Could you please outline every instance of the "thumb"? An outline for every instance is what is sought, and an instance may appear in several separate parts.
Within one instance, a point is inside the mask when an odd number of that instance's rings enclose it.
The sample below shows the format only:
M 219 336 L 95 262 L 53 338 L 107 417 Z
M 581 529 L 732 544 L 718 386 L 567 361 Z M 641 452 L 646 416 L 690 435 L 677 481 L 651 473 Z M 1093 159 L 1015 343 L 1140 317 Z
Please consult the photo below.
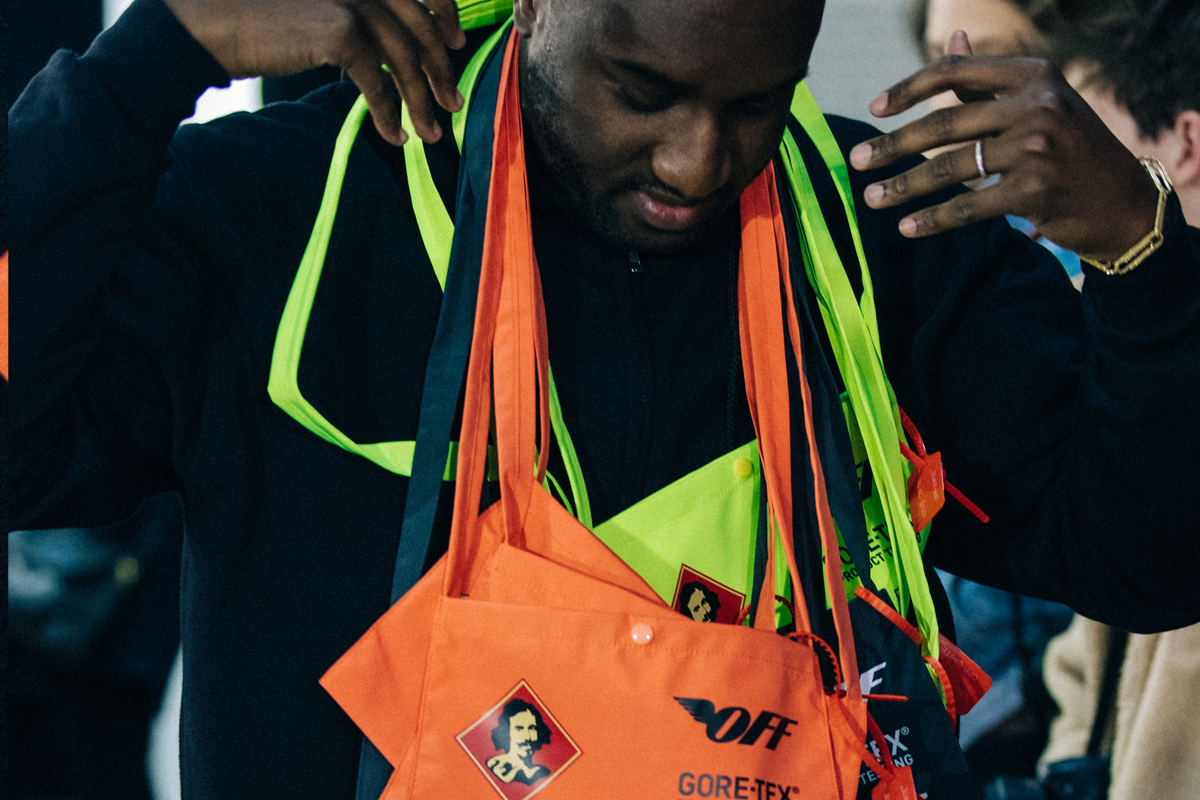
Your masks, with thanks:
M 946 42 L 944 50 L 944 55 L 973 55 L 966 32 L 960 29 L 955 31 Z
M 955 31 L 946 42 L 944 52 L 946 56 L 973 56 L 967 33 L 961 29 Z M 961 103 L 966 103 L 994 99 L 994 95 L 986 92 L 977 92 L 964 89 L 956 89 L 955 94 Z

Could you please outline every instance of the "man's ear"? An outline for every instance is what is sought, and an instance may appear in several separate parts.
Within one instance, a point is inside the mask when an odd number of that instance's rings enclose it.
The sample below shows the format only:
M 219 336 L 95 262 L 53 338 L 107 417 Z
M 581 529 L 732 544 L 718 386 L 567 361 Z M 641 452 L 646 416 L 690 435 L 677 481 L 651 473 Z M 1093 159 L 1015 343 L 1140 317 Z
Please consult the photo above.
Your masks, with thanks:
M 1200 188 L 1200 110 L 1190 109 L 1182 112 L 1176 117 L 1173 132 L 1178 142 L 1178 150 L 1169 169 L 1173 181 L 1178 187 Z
M 538 15 L 546 0 L 513 0 L 513 10 L 512 14 L 515 27 L 520 36 L 527 39 L 534 32 Z

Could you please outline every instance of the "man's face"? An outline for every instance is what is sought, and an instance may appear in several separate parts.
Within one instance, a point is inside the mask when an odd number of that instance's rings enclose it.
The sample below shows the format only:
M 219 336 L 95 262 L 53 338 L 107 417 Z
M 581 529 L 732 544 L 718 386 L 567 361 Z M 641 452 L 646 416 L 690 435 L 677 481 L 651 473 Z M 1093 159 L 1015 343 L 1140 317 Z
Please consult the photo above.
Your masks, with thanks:
M 548 190 L 606 240 L 623 247 L 668 253 L 693 244 L 716 214 L 730 207 L 777 150 L 796 81 L 803 77 L 819 25 L 823 0 L 519 0 L 515 15 L 524 45 L 521 78 L 523 116 L 535 167 L 551 180 Z
M 943 56 L 945 45 L 955 31 L 961 29 L 968 34 L 973 53 L 977 55 L 1012 56 L 1032 55 L 1041 51 L 1045 44 L 1030 18 L 1008 0 L 928 0 L 925 36 L 926 61 L 934 61 Z
M 1016 6 L 1006 0 L 928 0 L 923 58 L 928 63 L 943 57 L 947 43 L 954 32 L 961 29 L 967 33 L 972 51 L 975 55 L 998 56 L 1025 56 L 1038 54 L 1045 49 L 1045 42 L 1029 17 Z M 946 91 L 929 100 L 931 108 L 938 109 L 960 104 L 953 91 Z M 940 148 L 932 153 L 943 152 L 952 147 Z
M 518 756 L 527 763 L 531 759 L 538 739 L 538 730 L 535 716 L 531 711 L 525 710 L 513 715 L 509 721 L 510 743 L 509 752 Z
M 687 602 L 687 606 L 689 613 L 693 620 L 700 621 L 709 621 L 711 618 L 712 610 L 704 592 L 699 589 L 695 589 Z

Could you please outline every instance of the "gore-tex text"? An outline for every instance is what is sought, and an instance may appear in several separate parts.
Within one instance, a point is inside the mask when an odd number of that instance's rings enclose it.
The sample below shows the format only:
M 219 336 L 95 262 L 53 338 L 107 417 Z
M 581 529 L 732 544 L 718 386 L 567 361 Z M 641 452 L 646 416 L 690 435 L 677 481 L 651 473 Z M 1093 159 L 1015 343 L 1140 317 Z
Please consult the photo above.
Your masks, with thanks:
M 783 785 L 757 778 L 741 776 L 714 775 L 706 773 L 696 774 L 685 772 L 680 775 L 678 789 L 680 795 L 686 797 L 696 796 L 701 797 L 726 798 L 730 800 L 798 800 L 800 789 L 795 785 Z

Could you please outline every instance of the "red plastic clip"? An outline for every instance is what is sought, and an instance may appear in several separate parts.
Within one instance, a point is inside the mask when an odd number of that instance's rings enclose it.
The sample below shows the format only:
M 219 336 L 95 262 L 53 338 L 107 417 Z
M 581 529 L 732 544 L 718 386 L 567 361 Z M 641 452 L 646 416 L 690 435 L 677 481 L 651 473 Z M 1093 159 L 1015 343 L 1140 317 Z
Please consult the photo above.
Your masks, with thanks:
M 908 478 L 907 486 L 910 510 L 914 530 L 922 531 L 944 505 L 947 492 L 983 523 L 989 522 L 989 517 L 945 478 L 946 473 L 942 466 L 940 452 L 929 454 L 915 425 L 903 410 L 898 409 L 904 429 L 916 447 L 916 453 L 901 439 L 900 446 L 901 454 L 917 468 Z
M 937 672 L 946 692 L 947 708 L 956 724 L 958 717 L 969 712 L 992 686 L 992 680 L 983 670 L 943 634 L 939 633 L 939 659 L 935 661 L 929 657 L 925 657 Z M 869 604 L 905 634 L 919 647 L 926 642 L 923 635 L 880 597 L 862 586 L 855 589 L 855 596 Z

